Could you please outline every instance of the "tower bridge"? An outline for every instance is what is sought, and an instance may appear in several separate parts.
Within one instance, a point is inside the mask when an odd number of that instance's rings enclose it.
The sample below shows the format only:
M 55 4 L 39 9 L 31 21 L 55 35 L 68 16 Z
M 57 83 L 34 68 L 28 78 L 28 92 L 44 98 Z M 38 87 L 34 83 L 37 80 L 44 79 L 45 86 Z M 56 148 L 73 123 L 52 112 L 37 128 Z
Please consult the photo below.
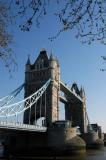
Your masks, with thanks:
M 60 68 L 58 60 L 51 54 L 50 57 L 47 55 L 46 50 L 41 50 L 40 53 L 34 63 L 32 64 L 29 57 L 25 66 L 25 83 L 19 87 L 9 95 L 1 99 L 0 100 L 0 117 L 5 119 L 5 121 L 0 123 L 0 128 L 1 136 L 6 134 L 5 138 L 5 142 L 12 154 L 17 153 L 19 149 L 21 152 L 21 146 L 25 152 L 31 150 L 35 154 L 35 147 L 37 151 L 39 150 L 44 150 L 51 147 L 52 149 L 55 147 L 61 149 L 62 144 L 66 149 L 68 144 L 69 146 L 69 142 L 67 142 L 67 138 L 64 141 L 64 137 L 68 136 L 68 139 L 72 139 L 75 135 L 75 129 L 70 128 L 68 129 L 62 128 L 58 128 L 54 129 L 54 123 L 58 124 L 59 120 L 59 115 L 60 109 L 59 102 L 62 102 L 64 105 L 65 115 L 65 119 L 67 122 L 72 121 L 72 127 L 79 127 L 81 134 L 85 134 L 88 132 L 88 128 L 89 122 L 86 110 L 86 99 L 85 92 L 83 88 L 79 89 L 76 83 L 72 84 L 71 88 L 66 85 L 61 81 L 60 74 Z M 22 89 L 24 87 L 24 100 L 14 103 L 12 101 L 18 94 Z M 21 124 L 18 120 L 18 117 L 21 113 L 23 116 L 23 121 Z M 9 122 L 9 117 L 13 117 L 17 120 L 14 122 Z M 82 146 L 84 147 L 84 142 L 80 139 L 77 140 L 81 142 L 77 145 L 83 144 Z M 38 120 L 42 118 L 43 119 L 42 123 L 38 124 Z M 7 131 L 8 133 L 8 139 L 7 136 Z M 77 143 L 76 139 L 74 142 Z M 11 146 L 11 149 L 8 147 Z M 61 96 L 61 92 L 63 93 Z
M 32 64 L 29 57 L 25 66 L 25 81 L 23 85 L 22 85 L 5 97 L 0 99 L 0 118 L 4 119 L 2 123 L 0 120 L 0 141 L 3 145 L 7 153 L 5 154 L 20 154 L 22 151 L 22 155 L 26 154 L 30 154 L 30 152 L 37 155 L 45 154 L 45 151 L 47 154 L 56 152 L 58 153 L 62 153 L 68 150 L 72 151 L 73 145 L 76 149 L 85 147 L 85 142 L 77 135 L 76 131 L 76 127 L 79 127 L 81 134 L 85 134 L 88 132 L 88 126 L 89 122 L 86 110 L 86 98 L 85 93 L 83 88 L 79 89 L 76 83 L 72 84 L 71 88 L 66 85 L 61 81 L 60 74 L 60 68 L 58 60 L 54 58 L 52 54 L 48 56 L 46 50 L 41 50 L 40 53 L 34 63 Z M 65 123 L 59 120 L 59 116 L 61 104 L 59 107 L 60 102 L 64 103 L 65 117 Z M 16 96 L 20 93 L 24 87 L 24 98 L 20 102 L 12 103 Z M 23 116 L 23 122 L 19 122 L 19 115 Z M 9 121 L 11 116 L 14 120 L 13 122 Z M 39 119 L 42 120 L 38 123 Z M 91 130 L 90 126 L 89 130 Z
M 22 113 L 23 113 L 24 117 L 23 124 L 31 125 L 35 125 L 38 123 L 36 123 L 39 118 L 44 117 L 44 126 L 42 127 L 50 127 L 53 123 L 54 122 L 59 120 L 59 101 L 63 103 L 65 107 L 65 120 L 72 120 L 73 122 L 73 126 L 79 126 L 82 133 L 87 132 L 87 119 L 86 112 L 85 93 L 82 87 L 79 91 L 77 84 L 73 83 L 72 87 L 70 88 L 66 85 L 60 80 L 60 68 L 58 60 L 54 58 L 52 54 L 51 54 L 49 58 L 45 50 L 41 50 L 39 55 L 33 64 L 31 64 L 29 56 L 25 67 L 25 83 L 18 88 L 9 95 L 1 99 L 0 100 L 0 117 L 5 117 L 7 118 L 13 116 L 17 116 Z M 10 104 L 11 102 L 17 95 L 22 89 L 24 87 L 25 92 L 24 96 L 24 100 L 21 101 L 14 104 Z M 60 92 L 63 92 L 65 96 L 61 96 Z M 19 130 L 19 125 L 18 123 L 18 128 L 12 127 Z M 22 125 L 20 123 L 20 129 L 22 129 Z M 29 129 L 30 131 L 30 127 L 27 127 L 27 131 Z M 5 124 L 4 129 L 6 126 L 6 121 Z M 9 130 L 9 126 L 7 123 L 8 128 Z M 3 129 L 3 125 L 2 123 L 2 127 Z M 35 131 L 37 131 L 36 128 Z

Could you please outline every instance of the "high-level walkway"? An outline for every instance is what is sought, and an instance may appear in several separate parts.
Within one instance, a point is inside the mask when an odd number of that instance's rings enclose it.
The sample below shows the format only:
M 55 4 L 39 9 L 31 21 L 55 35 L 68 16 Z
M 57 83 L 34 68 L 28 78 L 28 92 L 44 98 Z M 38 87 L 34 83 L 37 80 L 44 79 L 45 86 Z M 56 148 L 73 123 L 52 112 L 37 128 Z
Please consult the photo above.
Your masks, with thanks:
M 60 90 L 66 94 L 67 96 L 68 94 L 70 98 L 71 96 L 71 101 L 76 102 L 80 102 L 78 101 L 83 102 L 83 100 L 78 94 L 74 92 L 70 89 L 69 88 L 69 87 L 62 82 L 60 80 Z M 66 99 L 63 99 L 63 101 L 66 101 Z M 61 99 L 63 98 L 61 97 L 60 97 Z

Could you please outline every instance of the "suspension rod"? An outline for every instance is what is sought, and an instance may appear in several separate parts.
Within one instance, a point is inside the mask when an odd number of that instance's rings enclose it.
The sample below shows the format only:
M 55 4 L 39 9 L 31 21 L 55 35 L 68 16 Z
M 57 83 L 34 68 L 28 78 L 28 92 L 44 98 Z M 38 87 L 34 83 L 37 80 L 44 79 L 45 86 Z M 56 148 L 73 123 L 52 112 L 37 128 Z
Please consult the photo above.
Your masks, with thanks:
M 17 114 L 21 114 L 22 113 L 28 109 L 34 105 L 32 104 L 35 104 L 41 97 L 46 90 L 48 86 L 49 85 L 51 80 L 49 79 L 40 89 L 28 97 L 21 101 L 11 105 L 7 106 L 0 107 L 0 117 L 13 116 Z

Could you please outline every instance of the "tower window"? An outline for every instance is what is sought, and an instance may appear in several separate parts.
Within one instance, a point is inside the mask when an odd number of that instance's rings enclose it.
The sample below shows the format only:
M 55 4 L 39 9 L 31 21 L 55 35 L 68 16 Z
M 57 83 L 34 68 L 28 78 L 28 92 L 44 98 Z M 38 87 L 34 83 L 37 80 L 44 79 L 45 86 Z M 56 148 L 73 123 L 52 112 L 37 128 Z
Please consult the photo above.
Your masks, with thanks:
M 42 64 L 40 64 L 40 69 L 42 69 Z
M 37 70 L 39 70 L 39 65 L 37 65 Z

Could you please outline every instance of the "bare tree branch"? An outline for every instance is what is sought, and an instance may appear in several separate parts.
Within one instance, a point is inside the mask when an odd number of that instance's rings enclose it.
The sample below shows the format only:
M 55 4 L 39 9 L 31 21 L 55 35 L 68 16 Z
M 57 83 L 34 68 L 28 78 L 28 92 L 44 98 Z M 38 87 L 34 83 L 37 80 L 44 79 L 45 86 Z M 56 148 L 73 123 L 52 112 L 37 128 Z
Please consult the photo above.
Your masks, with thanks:
M 9 73 L 11 73 L 11 72 L 16 65 L 17 67 L 17 64 L 14 57 L 13 52 L 10 46 L 10 45 L 12 42 L 12 36 L 13 35 L 9 34 L 8 27 L 10 20 L 10 16 L 9 12 L 10 13 L 8 9 L 8 6 L 4 3 L 0 1 L 0 58 L 3 62 L 6 68 L 8 69 Z
M 15 3 L 17 7 L 19 15 L 25 18 L 23 23 L 20 26 L 23 31 L 29 31 L 31 28 L 33 24 L 33 20 L 34 21 L 36 22 L 36 26 L 39 27 L 40 23 L 41 17 L 45 16 L 48 12 L 48 7 L 54 3 L 54 4 L 61 5 L 61 9 L 58 9 L 56 14 L 55 12 L 56 17 L 59 19 L 61 26 L 60 30 L 58 30 L 56 35 L 48 39 L 53 40 L 56 38 L 63 32 L 67 30 L 69 30 L 76 29 L 77 35 L 76 33 L 76 37 L 80 39 L 83 43 L 87 43 L 89 44 L 94 41 L 97 40 L 106 45 L 106 0 L 53 0 L 55 1 L 49 0 L 31 0 L 27 1 L 23 0 L 15 0 Z
M 48 8 L 51 9 L 53 4 L 57 5 L 57 11 L 54 12 L 54 14 L 59 21 L 60 23 L 60 27 L 57 31 L 55 35 L 48 38 L 52 41 L 58 37 L 61 33 L 66 31 L 69 30 L 76 30 L 76 38 L 79 38 L 82 43 L 86 43 L 90 44 L 95 41 L 100 41 L 101 43 L 106 45 L 106 0 L 9 0 L 7 4 L 5 6 L 0 0 L 0 58 L 3 59 L 7 66 L 8 62 L 8 60 L 12 58 L 12 53 L 11 55 L 9 49 L 9 45 L 12 41 L 12 37 L 11 36 L 8 32 L 8 27 L 7 29 L 9 16 L 8 11 L 13 11 L 13 7 L 15 7 L 15 11 L 13 17 L 20 18 L 20 23 L 19 27 L 20 27 L 22 31 L 30 31 L 32 25 L 36 24 L 36 28 L 40 26 L 41 18 L 45 16 L 46 16 L 47 12 L 49 14 Z

